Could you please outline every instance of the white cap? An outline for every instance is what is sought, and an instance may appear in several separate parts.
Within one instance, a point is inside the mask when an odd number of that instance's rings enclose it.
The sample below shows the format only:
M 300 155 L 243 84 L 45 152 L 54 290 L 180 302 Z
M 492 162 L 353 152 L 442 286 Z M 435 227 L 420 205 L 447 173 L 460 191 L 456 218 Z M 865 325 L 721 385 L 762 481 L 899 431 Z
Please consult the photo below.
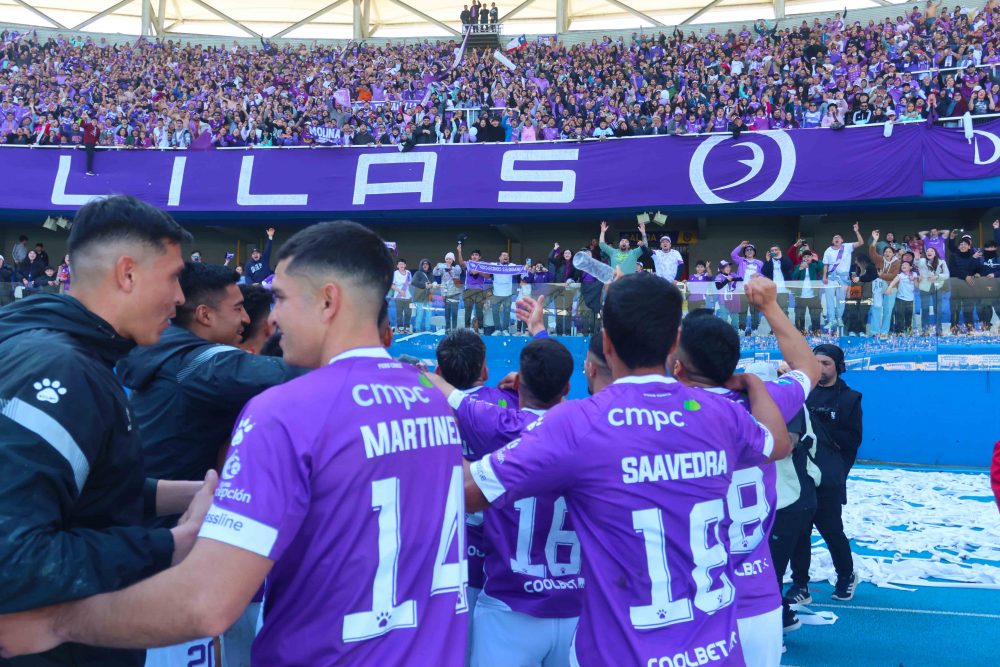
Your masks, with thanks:
M 451 259 L 453 262 L 455 259 L 455 254 L 451 252 L 447 252 L 445 256 L 445 260 Z

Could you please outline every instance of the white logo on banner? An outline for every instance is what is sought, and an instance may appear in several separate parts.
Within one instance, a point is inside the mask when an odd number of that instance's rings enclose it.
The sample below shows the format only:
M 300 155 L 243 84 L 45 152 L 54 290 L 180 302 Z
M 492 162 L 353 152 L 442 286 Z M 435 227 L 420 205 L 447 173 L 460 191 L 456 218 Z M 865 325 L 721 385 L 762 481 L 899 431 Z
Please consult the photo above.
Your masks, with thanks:
M 990 132 L 982 130 L 973 130 L 974 156 L 974 165 L 987 165 L 992 164 L 1000 158 L 1000 137 Z M 991 144 L 991 148 L 992 152 L 988 159 L 983 159 L 980 152 L 980 144 L 975 135 L 981 136 L 988 140 Z
M 794 174 L 796 163 L 796 153 L 794 145 L 788 134 L 782 131 L 755 132 L 753 136 L 766 136 L 773 140 L 779 148 L 781 164 L 775 182 L 758 196 L 744 200 L 731 200 L 718 196 L 716 192 L 733 188 L 748 182 L 758 176 L 764 166 L 765 158 L 762 148 L 754 142 L 740 142 L 733 145 L 748 147 L 752 153 L 752 158 L 737 160 L 749 168 L 747 175 L 731 183 L 713 189 L 707 184 L 705 176 L 705 164 L 713 148 L 724 141 L 730 140 L 729 136 L 713 136 L 703 141 L 696 149 L 690 163 L 689 174 L 692 187 L 700 199 L 707 204 L 724 204 L 736 201 L 773 201 L 778 199 L 788 187 Z

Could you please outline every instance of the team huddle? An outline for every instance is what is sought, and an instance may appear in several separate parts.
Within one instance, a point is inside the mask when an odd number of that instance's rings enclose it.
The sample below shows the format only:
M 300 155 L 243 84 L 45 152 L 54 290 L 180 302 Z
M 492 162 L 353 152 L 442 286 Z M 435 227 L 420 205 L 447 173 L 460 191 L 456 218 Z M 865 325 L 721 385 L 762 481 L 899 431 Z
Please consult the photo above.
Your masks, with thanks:
M 247 403 L 234 427 L 220 479 L 211 473 L 180 524 L 200 523 L 199 539 L 177 564 L 124 589 L 0 618 L 0 649 L 5 657 L 49 650 L 65 642 L 123 648 L 162 646 L 225 633 L 263 588 L 262 624 L 253 645 L 253 664 L 279 667 L 337 665 L 546 666 L 772 666 L 780 664 L 783 616 L 780 577 L 767 542 L 778 504 L 776 461 L 787 460 L 800 434 L 789 428 L 821 374 L 811 349 L 779 307 L 774 284 L 760 276 L 746 284 L 746 297 L 768 320 L 790 372 L 766 382 L 751 373 L 734 374 L 739 360 L 739 338 L 725 322 L 697 310 L 682 318 L 682 296 L 672 284 L 648 273 L 625 276 L 609 285 L 603 309 L 603 332 L 592 339 L 583 371 L 591 397 L 567 401 L 571 382 L 582 381 L 568 350 L 538 327 L 520 355 L 519 370 L 490 388 L 483 341 L 469 330 L 454 331 L 440 342 L 435 374 L 391 357 L 381 343 L 378 312 L 392 281 L 393 261 L 380 237 L 358 224 L 339 222 L 314 225 L 293 236 L 281 249 L 272 286 L 275 302 L 270 321 L 280 330 L 285 363 L 314 370 L 263 392 Z M 529 327 L 541 320 L 544 304 L 526 298 L 517 307 Z

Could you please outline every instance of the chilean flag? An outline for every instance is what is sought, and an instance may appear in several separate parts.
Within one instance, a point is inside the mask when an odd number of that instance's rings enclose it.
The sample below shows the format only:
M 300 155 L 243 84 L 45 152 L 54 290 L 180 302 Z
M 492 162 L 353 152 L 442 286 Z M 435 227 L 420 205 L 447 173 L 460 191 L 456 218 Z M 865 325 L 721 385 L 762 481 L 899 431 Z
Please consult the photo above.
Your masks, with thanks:
M 512 39 L 506 44 L 505 49 L 506 52 L 511 52 L 519 50 L 525 47 L 527 43 L 526 36 L 522 34 L 518 37 Z

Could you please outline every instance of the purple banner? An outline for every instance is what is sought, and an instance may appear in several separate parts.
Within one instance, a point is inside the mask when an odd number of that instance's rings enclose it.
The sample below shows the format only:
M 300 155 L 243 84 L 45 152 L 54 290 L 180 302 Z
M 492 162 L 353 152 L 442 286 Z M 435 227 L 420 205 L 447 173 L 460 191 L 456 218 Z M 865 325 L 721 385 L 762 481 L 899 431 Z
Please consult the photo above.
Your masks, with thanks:
M 1000 176 L 1000 120 L 972 127 L 972 137 L 967 139 L 963 128 L 942 128 L 936 127 L 925 133 L 924 162 L 924 176 L 926 180 L 970 180 Z
M 96 177 L 85 176 L 83 151 L 0 148 L 0 171 L 4 176 L 0 210 L 74 210 L 96 195 L 130 193 L 168 211 L 199 212 L 267 211 L 349 215 L 358 212 L 413 210 L 573 210 L 739 204 L 746 202 L 826 202 L 920 196 L 922 190 L 920 126 L 898 126 L 888 139 L 881 126 L 842 131 L 816 130 L 745 132 L 735 139 L 730 135 L 642 138 L 579 143 L 503 144 L 427 146 L 403 154 L 394 148 L 231 150 L 197 152 L 99 151 L 95 160 Z

